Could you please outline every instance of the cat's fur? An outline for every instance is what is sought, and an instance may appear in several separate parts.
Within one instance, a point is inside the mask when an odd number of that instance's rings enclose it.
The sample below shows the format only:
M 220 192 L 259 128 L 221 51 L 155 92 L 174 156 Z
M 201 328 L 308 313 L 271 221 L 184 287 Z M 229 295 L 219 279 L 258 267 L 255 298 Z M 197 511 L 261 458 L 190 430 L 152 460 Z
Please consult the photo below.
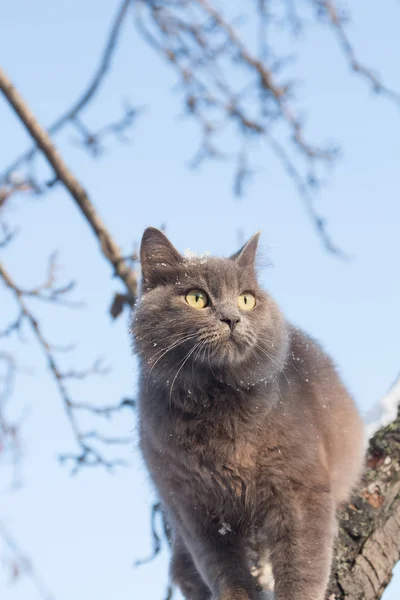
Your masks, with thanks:
M 288 323 L 271 297 L 258 286 L 254 264 L 258 238 L 257 234 L 232 258 L 183 258 L 161 232 L 151 227 L 144 232 L 141 249 L 142 293 L 134 314 L 133 329 L 135 348 L 140 360 L 140 435 L 142 451 L 173 533 L 172 577 L 188 600 L 254 600 L 260 597 L 261 586 L 269 588 L 262 571 L 271 563 L 276 600 L 323 600 L 330 571 L 336 506 L 348 496 L 360 472 L 363 458 L 363 428 L 361 420 L 329 357 L 315 341 Z M 185 303 L 185 294 L 194 287 L 205 291 L 211 300 L 206 309 L 198 310 Z M 257 303 L 252 311 L 240 311 L 236 300 L 243 291 L 254 293 Z

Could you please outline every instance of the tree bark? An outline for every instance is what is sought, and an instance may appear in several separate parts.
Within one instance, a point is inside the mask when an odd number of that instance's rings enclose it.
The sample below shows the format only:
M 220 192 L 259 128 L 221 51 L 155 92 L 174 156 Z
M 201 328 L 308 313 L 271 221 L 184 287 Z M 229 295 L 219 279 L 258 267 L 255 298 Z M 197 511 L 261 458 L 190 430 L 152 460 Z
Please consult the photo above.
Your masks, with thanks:
M 381 429 L 371 438 L 367 454 L 365 471 L 362 481 L 352 499 L 339 513 L 339 532 L 328 596 L 330 600 L 341 600 L 345 598 L 352 600 L 378 600 L 391 580 L 393 567 L 400 558 L 400 408 L 396 420 Z

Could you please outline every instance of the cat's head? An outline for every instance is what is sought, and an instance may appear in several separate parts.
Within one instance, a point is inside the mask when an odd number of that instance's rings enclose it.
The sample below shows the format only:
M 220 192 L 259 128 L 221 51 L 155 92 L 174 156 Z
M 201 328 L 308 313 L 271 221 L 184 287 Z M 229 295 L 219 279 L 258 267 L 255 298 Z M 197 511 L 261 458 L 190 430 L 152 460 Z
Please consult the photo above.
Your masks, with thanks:
M 149 227 L 144 233 L 141 244 L 140 257 L 142 269 L 142 285 L 141 296 L 135 309 L 132 328 L 135 348 L 140 357 L 143 369 L 158 379 L 169 380 L 173 377 L 206 370 L 220 377 L 236 375 L 250 383 L 258 378 L 271 376 L 282 368 L 286 356 L 288 334 L 285 319 L 272 298 L 258 286 L 255 263 L 259 234 L 255 234 L 237 253 L 227 259 L 208 257 L 185 257 L 178 252 L 161 231 Z

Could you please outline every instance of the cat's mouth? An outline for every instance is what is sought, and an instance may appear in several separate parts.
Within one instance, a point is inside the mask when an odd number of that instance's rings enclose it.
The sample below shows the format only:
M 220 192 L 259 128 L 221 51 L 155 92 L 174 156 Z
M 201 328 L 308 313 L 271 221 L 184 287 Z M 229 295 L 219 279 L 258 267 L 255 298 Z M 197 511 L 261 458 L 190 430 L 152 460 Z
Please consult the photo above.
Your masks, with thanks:
M 228 329 L 222 333 L 221 338 L 222 346 L 226 346 L 228 347 L 234 345 L 232 346 L 237 346 L 238 338 L 238 337 L 234 330 L 233 331 Z
M 208 352 L 200 353 L 200 357 L 204 357 L 204 359 L 208 364 L 210 360 L 220 367 L 228 362 L 240 362 L 247 357 L 248 352 L 251 346 L 247 337 L 240 331 L 235 328 L 224 327 L 215 332 L 210 335 L 210 331 L 206 337 L 205 335 L 204 341 L 209 350 Z
M 224 351 L 229 354 L 234 353 L 235 355 L 239 352 L 243 353 L 248 347 L 248 346 L 244 341 L 242 336 L 234 330 L 232 331 L 228 331 L 225 335 L 221 345 Z
M 236 328 L 234 329 L 227 329 L 227 330 L 224 334 L 224 342 L 228 344 L 232 344 L 236 347 L 240 347 L 243 348 L 243 339 L 242 335 L 238 332 Z

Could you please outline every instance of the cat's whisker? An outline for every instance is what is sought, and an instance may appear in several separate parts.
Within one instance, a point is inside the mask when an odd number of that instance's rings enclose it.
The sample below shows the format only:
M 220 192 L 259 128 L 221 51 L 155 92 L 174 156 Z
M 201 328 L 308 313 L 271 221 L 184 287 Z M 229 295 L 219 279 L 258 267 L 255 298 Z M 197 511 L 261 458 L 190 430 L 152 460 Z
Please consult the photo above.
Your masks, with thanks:
M 195 377 L 195 373 L 194 369 L 195 365 L 195 361 L 196 361 L 199 355 L 199 353 L 203 346 L 203 344 L 201 343 L 198 348 L 194 355 L 192 363 L 192 375 L 193 379 Z
M 150 376 L 153 370 L 156 366 L 160 360 L 162 360 L 167 353 L 185 343 L 189 340 L 190 340 L 192 336 L 188 337 L 186 337 L 177 341 L 172 344 L 162 352 L 162 353 L 155 361 L 152 365 L 148 373 L 147 378 Z
M 260 361 L 261 366 L 267 371 L 268 371 L 268 364 L 265 360 L 264 356 L 256 349 L 253 350 L 255 355 Z
M 175 375 L 172 382 L 170 389 L 169 399 L 170 407 L 171 405 L 172 393 L 175 382 L 180 372 L 186 363 L 187 361 L 193 353 L 198 347 L 201 343 L 202 342 L 197 342 L 188 352 L 185 357 L 181 363 L 182 363 Z
M 180 337 L 174 336 L 170 336 L 170 338 L 163 341 L 163 347 L 162 347 L 155 351 L 154 352 L 151 358 L 157 357 L 156 356 L 169 348 L 171 343 L 173 344 L 177 342 L 187 336 L 189 336 L 193 334 L 193 332 L 189 330 L 185 331 L 180 331 Z
M 211 363 L 211 345 L 209 344 L 207 348 L 207 357 L 210 370 L 213 376 L 215 377 L 215 375 L 212 368 Z
M 200 353 L 205 350 L 206 346 L 206 344 L 205 342 L 201 340 L 200 343 L 200 345 L 194 356 L 194 361 L 195 361 L 200 357 Z
M 267 350 L 264 348 L 262 344 L 259 344 L 258 348 L 260 352 L 262 352 L 269 360 L 274 366 L 279 367 L 280 367 L 280 365 L 276 358 Z
M 213 377 L 215 378 L 215 374 L 212 368 L 210 357 L 211 349 L 212 349 L 212 345 L 208 343 L 204 343 L 203 356 L 203 360 L 205 363 L 206 359 L 207 359 L 210 371 Z
M 153 370 L 157 364 L 167 353 L 188 341 L 197 337 L 197 334 L 192 334 L 187 336 L 186 336 L 176 341 L 167 348 L 157 359 L 153 364 L 147 376 L 147 380 L 149 378 Z
M 277 361 L 269 352 L 265 350 L 261 344 L 259 346 L 259 350 L 265 354 L 274 365 L 280 367 L 278 371 L 278 373 L 282 373 L 286 380 L 288 385 L 288 390 L 289 388 L 291 395 L 292 393 L 292 389 L 290 385 L 290 382 L 287 375 L 284 370 L 283 366 L 279 365 Z
M 268 344 L 269 348 L 275 350 L 276 350 L 276 348 L 273 343 L 267 340 L 264 339 L 259 341 L 259 344 L 262 345 Z M 285 362 L 288 364 L 290 364 L 299 374 L 299 371 L 296 365 L 289 355 L 286 358 Z

